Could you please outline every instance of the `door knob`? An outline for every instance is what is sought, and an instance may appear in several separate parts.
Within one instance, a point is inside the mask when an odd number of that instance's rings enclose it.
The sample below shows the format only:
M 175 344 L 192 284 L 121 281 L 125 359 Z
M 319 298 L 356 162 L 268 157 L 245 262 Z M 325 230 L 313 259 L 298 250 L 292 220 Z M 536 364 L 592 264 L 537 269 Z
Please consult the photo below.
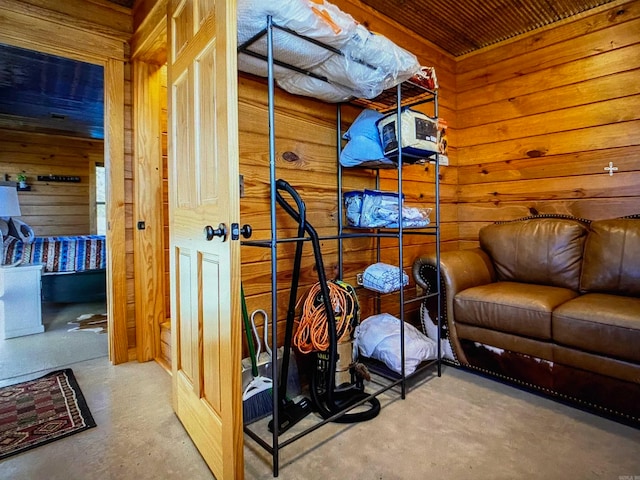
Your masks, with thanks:
M 231 240 L 239 240 L 241 234 L 245 239 L 251 238 L 252 233 L 252 228 L 250 225 L 246 224 L 240 227 L 238 223 L 231 223 Z
M 242 226 L 240 230 L 240 234 L 244 237 L 242 238 L 248 239 L 251 237 L 252 233 L 252 228 L 250 225 L 246 224 Z
M 216 229 L 209 225 L 204 228 L 204 233 L 207 241 L 211 241 L 215 237 L 221 237 L 224 243 L 227 239 L 228 232 L 225 223 L 220 223 Z

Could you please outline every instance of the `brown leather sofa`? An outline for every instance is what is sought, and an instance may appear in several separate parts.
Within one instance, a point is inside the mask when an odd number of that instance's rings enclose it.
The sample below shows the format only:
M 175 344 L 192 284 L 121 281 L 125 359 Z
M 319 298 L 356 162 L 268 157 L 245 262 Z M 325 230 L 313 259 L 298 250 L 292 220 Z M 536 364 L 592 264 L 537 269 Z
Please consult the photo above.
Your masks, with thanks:
M 563 216 L 539 216 L 487 226 L 481 229 L 479 249 L 442 252 L 440 261 L 442 297 L 442 333 L 446 347 L 450 344 L 453 355 L 452 362 L 544 393 L 625 422 L 640 425 L 640 217 L 632 217 L 595 221 Z M 429 292 L 435 290 L 435 255 L 425 255 L 416 260 L 412 270 L 417 283 Z M 426 300 L 423 306 L 424 320 L 436 321 L 437 300 Z

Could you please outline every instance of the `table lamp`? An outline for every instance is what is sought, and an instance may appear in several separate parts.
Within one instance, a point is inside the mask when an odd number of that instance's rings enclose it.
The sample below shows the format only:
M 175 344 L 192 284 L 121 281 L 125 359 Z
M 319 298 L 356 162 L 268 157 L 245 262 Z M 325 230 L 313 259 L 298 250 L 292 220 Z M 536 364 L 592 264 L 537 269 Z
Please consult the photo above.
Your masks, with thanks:
M 8 228 L 10 217 L 19 216 L 21 215 L 16 185 L 15 182 L 0 182 L 0 220 L 5 220 L 7 227 L 7 231 L 0 227 L 0 266 L 15 266 L 13 265 L 4 265 L 4 237 L 8 232 Z

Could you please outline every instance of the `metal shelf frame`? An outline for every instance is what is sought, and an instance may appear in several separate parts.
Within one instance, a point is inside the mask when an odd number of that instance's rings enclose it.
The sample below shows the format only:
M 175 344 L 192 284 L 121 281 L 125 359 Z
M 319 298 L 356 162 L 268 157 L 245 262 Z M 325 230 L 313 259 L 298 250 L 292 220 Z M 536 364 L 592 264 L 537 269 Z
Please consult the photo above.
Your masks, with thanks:
M 283 67 L 335 85 L 340 85 L 326 78 L 274 58 L 274 28 L 283 31 L 340 55 L 339 50 L 275 24 L 269 15 L 266 28 L 238 47 L 238 54 L 243 53 L 264 60 L 267 65 L 267 80 L 269 144 L 270 220 L 271 238 L 267 240 L 247 240 L 240 242 L 245 247 L 270 248 L 272 305 L 270 317 L 274 319 L 271 335 L 271 345 L 278 346 L 277 327 L 278 310 L 277 299 L 278 286 L 277 275 L 277 248 L 279 244 L 311 240 L 306 237 L 278 237 L 277 224 L 276 177 L 275 118 L 275 93 L 274 66 Z M 440 257 L 440 235 L 438 157 L 436 153 L 435 158 L 436 171 L 435 178 L 435 224 L 419 230 L 403 228 L 401 221 L 398 229 L 382 229 L 364 232 L 347 232 L 343 224 L 342 197 L 342 182 L 343 170 L 338 160 L 337 197 L 338 215 L 338 230 L 336 235 L 320 237 L 321 240 L 338 241 L 339 277 L 343 277 L 343 242 L 349 239 L 368 237 L 377 239 L 377 257 L 380 257 L 380 238 L 398 238 L 400 266 L 403 258 L 403 239 L 405 235 L 424 235 L 436 237 L 436 253 Z M 407 382 L 404 367 L 404 321 L 401 321 L 401 347 L 402 371 L 399 378 L 387 377 L 387 383 L 376 381 L 378 388 L 360 401 L 326 419 L 321 420 L 284 441 L 279 438 L 278 429 L 274 427 L 269 444 L 248 424 L 244 426 L 244 433 L 272 455 L 273 476 L 277 477 L 279 473 L 279 456 L 280 450 L 328 423 L 337 419 L 371 399 L 399 385 L 403 400 L 406 396 Z M 402 108 L 430 101 L 435 102 L 435 116 L 437 117 L 437 92 L 432 92 L 410 82 L 396 86 L 395 108 L 399 119 Z M 272 357 L 273 387 L 273 424 L 278 426 L 278 374 L 277 355 Z M 400 303 L 400 319 L 404 319 L 404 305 L 440 294 L 439 285 L 437 292 L 405 298 L 405 289 L 399 289 Z M 378 110 L 384 110 L 389 90 L 372 101 L 354 99 L 353 104 L 360 106 L 370 106 Z M 441 343 L 438 337 L 437 346 L 437 360 L 422 363 L 411 376 L 416 375 L 437 364 L 437 375 L 441 376 Z M 337 149 L 338 159 L 341 151 L 341 104 L 337 106 Z M 265 36 L 267 41 L 267 54 L 251 51 L 250 47 Z M 398 159 L 398 192 L 402 192 L 402 152 L 399 148 Z M 403 93 L 417 91 L 425 98 L 413 96 L 407 103 L 402 104 Z M 438 332 L 440 332 L 440 302 L 438 302 Z M 401 122 L 397 121 L 399 138 L 401 138 Z M 402 195 L 399 199 L 399 212 L 402 207 Z M 379 172 L 376 176 L 376 184 L 379 185 Z M 399 278 L 402 285 L 402 270 Z

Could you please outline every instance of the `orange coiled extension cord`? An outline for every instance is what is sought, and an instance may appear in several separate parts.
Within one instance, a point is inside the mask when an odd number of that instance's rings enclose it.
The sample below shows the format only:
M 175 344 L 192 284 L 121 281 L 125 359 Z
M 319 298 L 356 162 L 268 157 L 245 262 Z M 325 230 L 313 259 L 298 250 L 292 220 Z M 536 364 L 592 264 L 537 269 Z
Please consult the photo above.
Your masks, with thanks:
M 307 295 L 303 305 L 302 315 L 298 323 L 293 342 L 300 352 L 305 354 L 315 351 L 327 351 L 330 346 L 327 316 L 323 302 L 318 300 L 321 295 L 320 283 L 316 283 L 312 286 Z M 352 320 L 355 313 L 355 303 L 348 298 L 350 294 L 342 287 L 330 280 L 327 284 L 334 312 L 336 324 L 336 336 L 339 342 L 346 338 L 349 338 L 353 329 Z M 296 307 L 300 305 L 301 298 Z

